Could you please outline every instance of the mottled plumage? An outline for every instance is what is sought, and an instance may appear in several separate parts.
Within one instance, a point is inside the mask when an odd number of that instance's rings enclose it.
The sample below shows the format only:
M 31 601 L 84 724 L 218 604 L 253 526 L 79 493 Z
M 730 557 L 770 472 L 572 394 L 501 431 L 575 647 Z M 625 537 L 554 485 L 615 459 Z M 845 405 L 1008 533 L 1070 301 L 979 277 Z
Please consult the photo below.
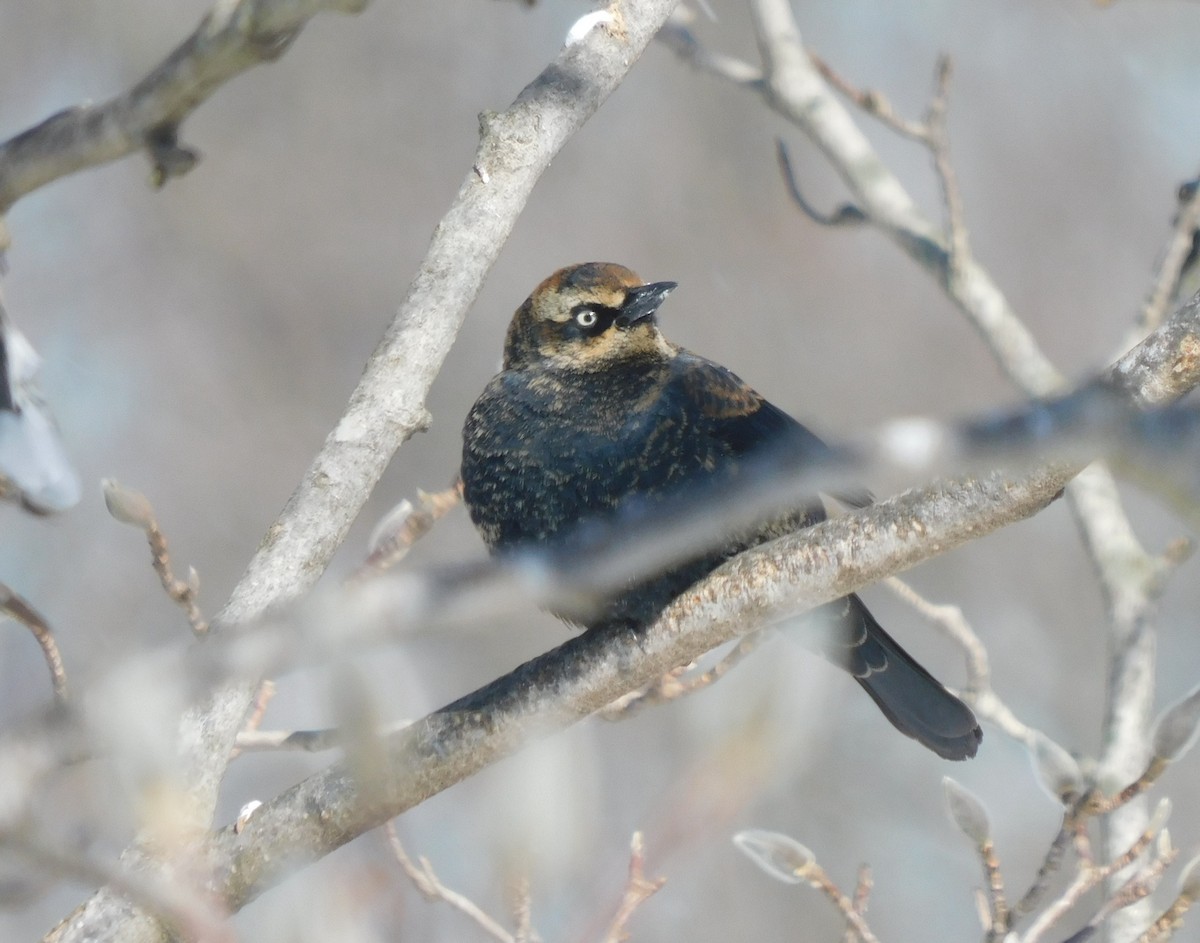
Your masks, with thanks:
M 815 435 L 763 398 L 727 369 L 664 340 L 654 315 L 674 283 L 645 284 L 627 268 L 607 263 L 589 263 L 560 270 L 542 283 L 516 312 L 506 336 L 504 368 L 488 385 L 470 411 L 464 429 L 462 477 L 470 515 L 492 553 L 568 542 L 579 523 L 645 507 L 697 484 L 711 486 L 743 469 L 749 459 L 783 443 L 798 462 L 821 456 L 827 449 Z M 897 727 L 946 758 L 974 756 L 981 734 L 969 709 L 950 694 L 888 636 L 853 594 L 817 610 L 835 628 L 821 648 L 826 656 L 853 674 Z M 690 561 L 659 571 L 611 596 L 586 625 L 593 631 L 644 629 L 680 593 L 730 557 L 755 544 L 825 519 L 824 507 L 817 499 Z M 866 493 L 850 493 L 843 499 L 858 505 L 870 501 Z

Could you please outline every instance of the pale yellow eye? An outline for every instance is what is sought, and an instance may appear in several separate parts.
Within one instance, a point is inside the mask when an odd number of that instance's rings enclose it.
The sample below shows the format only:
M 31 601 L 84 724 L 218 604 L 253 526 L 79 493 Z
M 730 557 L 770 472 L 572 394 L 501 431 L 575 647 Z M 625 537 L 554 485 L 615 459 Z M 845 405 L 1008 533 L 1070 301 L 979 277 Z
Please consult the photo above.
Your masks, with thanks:
M 594 310 L 585 308 L 576 313 L 575 318 L 576 322 L 582 327 L 589 328 L 593 326 L 597 323 L 598 317 Z

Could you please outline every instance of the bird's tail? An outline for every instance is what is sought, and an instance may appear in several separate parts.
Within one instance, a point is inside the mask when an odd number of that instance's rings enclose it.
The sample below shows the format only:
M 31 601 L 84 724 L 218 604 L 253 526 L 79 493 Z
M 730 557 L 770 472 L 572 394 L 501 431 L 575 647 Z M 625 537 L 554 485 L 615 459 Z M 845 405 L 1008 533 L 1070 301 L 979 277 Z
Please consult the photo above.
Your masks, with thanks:
M 857 595 L 850 595 L 816 610 L 817 618 L 829 621 L 822 650 L 826 657 L 852 674 L 895 727 L 946 759 L 963 760 L 974 756 L 982 737 L 982 732 L 970 708 L 947 690 L 883 630 Z

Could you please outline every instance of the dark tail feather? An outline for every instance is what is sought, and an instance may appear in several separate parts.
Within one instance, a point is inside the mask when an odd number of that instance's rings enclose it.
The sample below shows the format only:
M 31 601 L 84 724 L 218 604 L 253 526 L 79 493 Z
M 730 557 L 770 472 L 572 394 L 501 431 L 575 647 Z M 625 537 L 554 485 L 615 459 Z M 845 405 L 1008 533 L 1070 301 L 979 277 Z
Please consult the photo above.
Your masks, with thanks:
M 946 759 L 963 760 L 974 756 L 982 737 L 982 732 L 970 708 L 949 692 L 886 633 L 855 594 L 817 609 L 817 615 L 831 620 L 823 650 L 827 658 L 852 673 L 894 726 Z

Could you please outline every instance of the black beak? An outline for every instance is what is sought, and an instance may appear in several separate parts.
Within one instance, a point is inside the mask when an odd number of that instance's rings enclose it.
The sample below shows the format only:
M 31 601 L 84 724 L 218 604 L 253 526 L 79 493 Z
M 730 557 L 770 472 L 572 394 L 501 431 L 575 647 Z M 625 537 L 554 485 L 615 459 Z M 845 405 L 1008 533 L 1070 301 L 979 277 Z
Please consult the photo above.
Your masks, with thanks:
M 619 322 L 625 327 L 652 317 L 666 298 L 678 285 L 674 282 L 667 281 L 647 284 L 629 289 L 620 311 Z

